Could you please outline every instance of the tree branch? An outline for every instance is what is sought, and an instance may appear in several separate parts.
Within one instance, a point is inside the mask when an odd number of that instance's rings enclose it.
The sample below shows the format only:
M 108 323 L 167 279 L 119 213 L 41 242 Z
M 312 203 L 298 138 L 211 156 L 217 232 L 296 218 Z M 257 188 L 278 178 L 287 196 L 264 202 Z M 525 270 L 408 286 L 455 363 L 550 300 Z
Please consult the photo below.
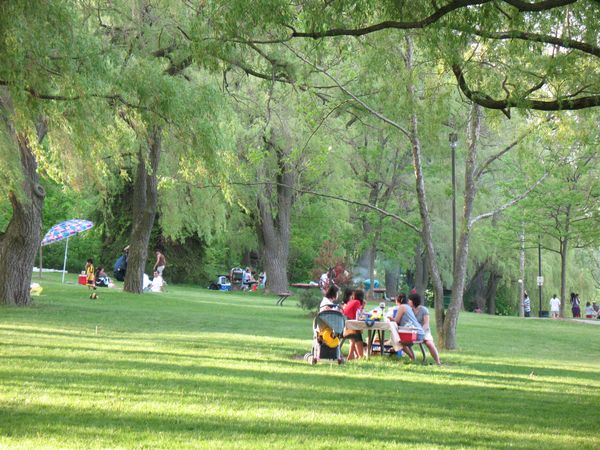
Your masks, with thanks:
M 296 188 L 287 184 L 267 181 L 257 181 L 255 182 L 226 182 L 225 184 L 230 185 L 253 186 L 276 186 L 288 188 L 300 193 L 341 201 L 345 203 L 351 204 L 367 208 L 377 212 L 384 217 L 389 217 L 400 222 L 420 235 L 421 231 L 416 226 L 397 215 L 370 204 L 361 202 L 330 194 L 327 194 L 305 189 Z M 212 184 L 210 185 L 195 185 L 195 187 L 199 189 L 214 188 L 223 188 L 222 184 Z
M 424 28 L 438 21 L 445 16 L 453 11 L 471 6 L 479 6 L 490 2 L 493 0 L 454 0 L 440 8 L 435 8 L 432 14 L 420 20 L 403 22 L 399 21 L 386 21 L 368 26 L 359 28 L 347 28 L 331 29 L 323 31 L 311 32 L 299 32 L 291 27 L 292 31 L 291 38 L 310 38 L 317 39 L 326 37 L 341 36 L 360 36 L 388 29 L 419 29 Z M 532 3 L 520 0 L 503 0 L 505 3 L 509 4 L 521 12 L 541 12 L 575 3 L 578 0 L 546 0 Z
M 495 161 L 512 149 L 522 141 L 538 127 L 536 126 L 528 130 L 511 143 L 501 151 L 489 157 L 476 171 L 475 175 L 475 179 L 479 179 L 485 172 L 486 169 Z M 547 118 L 545 122 L 550 121 Z
M 284 44 L 286 47 L 300 59 L 317 70 L 330 79 L 337 85 L 339 89 L 358 103 L 367 111 L 389 125 L 390 125 L 397 129 L 406 136 L 410 141 L 411 135 L 406 129 L 396 122 L 390 119 L 381 113 L 373 109 L 349 90 L 343 86 L 344 85 L 324 69 L 311 62 L 305 57 L 288 45 Z
M 488 109 L 495 109 L 503 111 L 506 116 L 510 118 L 510 107 L 547 111 L 572 110 L 576 110 L 600 106 L 600 95 L 594 95 L 576 98 L 557 98 L 553 100 L 532 100 L 524 98 L 507 98 L 503 100 L 497 100 L 482 92 L 472 90 L 468 87 L 461 68 L 457 64 L 453 64 L 452 69 L 458 82 L 459 87 L 463 94 L 472 101 Z
M 501 206 L 493 211 L 481 214 L 471 219 L 469 223 L 469 227 L 471 227 L 477 222 L 483 219 L 491 217 L 510 207 L 514 205 L 526 197 L 531 192 L 546 178 L 548 174 L 546 173 L 524 192 L 510 201 Z
M 507 40 L 516 39 L 549 44 L 571 49 L 575 49 L 600 58 L 600 48 L 596 46 L 568 38 L 561 38 L 553 36 L 534 33 L 525 32 L 514 30 L 496 32 L 492 32 L 471 28 L 454 28 L 458 31 L 470 33 L 484 38 L 496 40 Z

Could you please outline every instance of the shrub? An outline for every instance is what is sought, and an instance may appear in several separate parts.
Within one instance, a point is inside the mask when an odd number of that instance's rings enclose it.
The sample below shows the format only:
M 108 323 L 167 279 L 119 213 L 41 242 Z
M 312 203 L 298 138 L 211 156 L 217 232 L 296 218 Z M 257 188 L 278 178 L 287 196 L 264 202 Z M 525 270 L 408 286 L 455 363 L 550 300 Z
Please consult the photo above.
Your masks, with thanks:
M 298 301 L 298 306 L 304 310 L 314 312 L 316 312 L 321 300 L 319 294 L 315 293 L 313 289 L 305 289 L 300 293 Z

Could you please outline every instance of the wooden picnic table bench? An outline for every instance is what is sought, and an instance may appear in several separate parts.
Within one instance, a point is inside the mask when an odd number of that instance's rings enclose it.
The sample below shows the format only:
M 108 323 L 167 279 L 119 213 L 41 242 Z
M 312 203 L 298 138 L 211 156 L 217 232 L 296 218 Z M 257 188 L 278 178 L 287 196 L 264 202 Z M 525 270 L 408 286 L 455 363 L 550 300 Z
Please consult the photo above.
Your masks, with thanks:
M 277 301 L 276 306 L 283 306 L 283 302 L 289 297 L 293 294 L 289 292 L 283 292 L 278 294 L 279 296 Z

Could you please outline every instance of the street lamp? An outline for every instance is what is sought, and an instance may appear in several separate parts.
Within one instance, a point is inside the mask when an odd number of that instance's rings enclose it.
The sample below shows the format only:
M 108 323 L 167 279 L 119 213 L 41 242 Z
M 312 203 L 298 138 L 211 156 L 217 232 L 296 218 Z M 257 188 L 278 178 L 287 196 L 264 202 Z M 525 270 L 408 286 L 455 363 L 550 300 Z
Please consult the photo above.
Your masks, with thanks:
M 455 161 L 455 155 L 458 139 L 457 133 L 453 132 L 449 134 L 449 141 L 451 149 L 452 171 L 452 239 L 453 245 L 452 249 L 453 253 L 453 273 L 454 273 L 456 262 L 456 184 Z
M 541 237 L 542 236 L 538 235 L 538 275 L 537 282 L 539 289 L 539 317 L 542 317 L 542 288 L 543 284 L 542 267 L 541 244 Z

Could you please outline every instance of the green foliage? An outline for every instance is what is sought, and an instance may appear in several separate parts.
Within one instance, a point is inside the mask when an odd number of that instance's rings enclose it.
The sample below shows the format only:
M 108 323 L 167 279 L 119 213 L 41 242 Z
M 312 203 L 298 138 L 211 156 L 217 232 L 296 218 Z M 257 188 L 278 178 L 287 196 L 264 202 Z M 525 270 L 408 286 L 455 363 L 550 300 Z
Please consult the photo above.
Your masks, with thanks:
M 321 300 L 320 295 L 319 296 L 320 291 L 315 289 L 304 289 L 299 292 L 298 298 L 298 307 L 304 310 L 309 312 L 316 313 L 320 304 Z

